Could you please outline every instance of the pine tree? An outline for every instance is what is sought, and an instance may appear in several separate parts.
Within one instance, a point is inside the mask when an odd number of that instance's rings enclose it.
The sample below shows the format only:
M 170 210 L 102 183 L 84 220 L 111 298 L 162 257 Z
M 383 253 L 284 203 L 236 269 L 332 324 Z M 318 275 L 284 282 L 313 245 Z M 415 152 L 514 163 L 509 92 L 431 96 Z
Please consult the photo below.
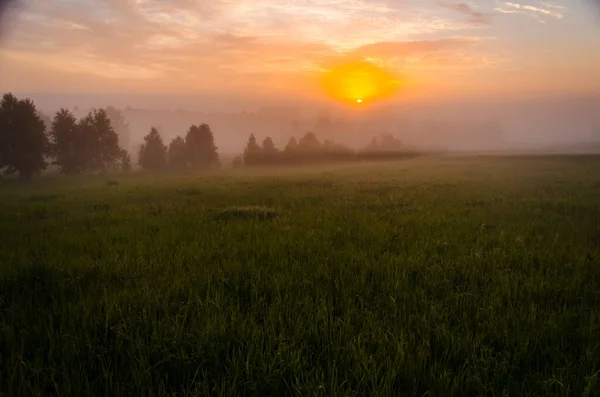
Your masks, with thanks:
M 276 152 L 277 150 L 272 139 L 273 138 L 268 137 L 264 139 L 262 143 L 263 150 L 264 150 L 267 152 Z
M 80 150 L 80 154 L 84 160 L 84 169 L 91 171 L 104 171 L 115 166 L 121 158 L 121 149 L 118 142 L 118 137 L 112 126 L 106 112 L 102 109 L 91 111 L 86 117 L 79 120 L 78 125 L 79 132 L 82 136 L 82 142 Z
M 216 146 L 215 146 L 213 133 L 207 124 L 202 124 L 198 126 L 194 125 L 191 126 L 186 135 L 185 141 L 187 149 L 188 160 L 191 165 L 196 168 L 205 169 L 219 165 L 219 159 Z
M 168 152 L 167 154 L 169 167 L 180 170 L 186 168 L 187 164 L 187 151 L 186 144 L 183 138 L 179 137 L 174 138 L 169 145 Z
M 296 139 L 297 138 L 291 137 L 288 143 L 284 149 L 283 156 L 285 162 L 291 163 L 296 161 L 298 156 L 298 143 Z
M 279 152 L 275 146 L 273 141 L 269 136 L 263 140 L 262 148 L 263 146 L 262 153 L 262 159 L 263 163 L 268 164 L 272 164 L 276 163 L 279 159 Z
M 119 146 L 119 137 L 113 128 L 105 110 L 99 109 L 94 112 L 94 127 L 98 145 L 98 157 L 100 169 L 105 170 L 115 165 L 120 156 L 121 150 Z
M 100 167 L 96 151 L 98 150 L 96 136 L 94 126 L 94 120 L 93 113 L 91 112 L 86 116 L 81 118 L 77 123 L 77 130 L 80 135 L 81 140 L 77 145 L 77 151 L 76 156 L 81 159 L 81 169 L 84 171 L 91 171 L 99 169 Z
M 298 148 L 303 151 L 308 152 L 315 152 L 319 150 L 321 145 L 320 144 L 315 134 L 311 132 L 307 132 L 304 137 L 302 137 L 298 143 Z
M 286 154 L 290 154 L 296 151 L 298 146 L 298 144 L 296 138 L 292 137 L 291 137 L 286 146 L 284 150 L 284 151 Z
M 257 165 L 261 164 L 262 156 L 262 148 L 258 145 L 254 134 L 251 134 L 249 138 L 248 142 L 244 151 L 244 165 Z
M 51 129 L 49 134 L 50 140 L 50 153 L 54 159 L 53 164 L 58 166 L 62 172 L 71 174 L 81 172 L 85 165 L 82 151 L 84 142 L 75 117 L 69 110 L 63 108 L 57 112 L 51 124 Z
M 157 129 L 153 127 L 148 135 L 144 139 L 144 144 L 140 147 L 139 154 L 139 165 L 144 169 L 153 171 L 164 170 L 167 164 L 167 148 L 164 144 L 162 139 Z

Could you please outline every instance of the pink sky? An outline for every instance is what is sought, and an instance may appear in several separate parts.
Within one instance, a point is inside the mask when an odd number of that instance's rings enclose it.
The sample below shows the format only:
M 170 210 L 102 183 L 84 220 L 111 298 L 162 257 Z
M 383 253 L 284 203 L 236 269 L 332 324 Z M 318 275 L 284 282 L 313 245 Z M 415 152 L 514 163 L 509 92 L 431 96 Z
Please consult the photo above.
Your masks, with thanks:
M 331 61 L 353 56 L 363 58 L 393 71 L 405 81 L 403 90 L 397 95 L 406 97 L 511 96 L 538 94 L 567 94 L 600 93 L 600 25 L 592 7 L 583 0 L 530 1 L 510 2 L 490 0 L 454 1 L 430 0 L 65 0 L 23 0 L 19 11 L 14 14 L 0 48 L 0 90 L 19 92 L 137 93 L 152 92 L 187 93 L 202 91 L 225 93 L 256 93 L 320 99 L 325 96 L 318 84 L 318 77 Z

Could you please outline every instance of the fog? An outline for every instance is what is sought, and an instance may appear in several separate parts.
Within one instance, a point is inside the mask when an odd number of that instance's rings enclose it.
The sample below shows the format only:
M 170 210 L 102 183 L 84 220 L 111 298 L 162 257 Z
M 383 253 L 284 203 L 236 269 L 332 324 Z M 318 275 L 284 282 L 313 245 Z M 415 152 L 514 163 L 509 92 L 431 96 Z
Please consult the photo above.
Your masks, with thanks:
M 426 150 L 430 149 L 463 152 L 597 152 L 600 148 L 600 96 L 552 97 L 521 99 L 499 98 L 495 100 L 429 101 L 383 101 L 365 106 L 342 106 L 334 103 L 266 98 L 251 98 L 218 96 L 136 95 L 114 95 L 55 94 L 23 93 L 36 101 L 40 110 L 49 115 L 61 107 L 68 107 L 80 118 L 92 108 L 112 106 L 120 108 L 131 130 L 129 150 L 134 153 L 151 127 L 157 127 L 167 142 L 177 136 L 183 136 L 191 124 L 208 123 L 212 128 L 220 154 L 235 155 L 242 152 L 250 134 L 254 134 L 259 141 L 270 136 L 278 148 L 283 148 L 291 136 L 299 137 L 307 132 L 315 132 L 320 140 L 330 140 L 352 148 L 365 147 L 376 135 L 391 134 L 407 145 Z

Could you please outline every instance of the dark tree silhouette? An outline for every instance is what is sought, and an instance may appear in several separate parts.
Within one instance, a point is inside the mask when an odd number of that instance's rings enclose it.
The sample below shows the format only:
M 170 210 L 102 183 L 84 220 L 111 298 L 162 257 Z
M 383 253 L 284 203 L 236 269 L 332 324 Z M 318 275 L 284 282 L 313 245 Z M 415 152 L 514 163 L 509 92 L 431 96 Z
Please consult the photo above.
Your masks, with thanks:
M 191 126 L 186 135 L 185 141 L 187 149 L 188 159 L 190 165 L 197 169 L 207 169 L 218 165 L 219 161 L 217 150 L 217 148 L 214 143 L 214 136 L 208 124 L 202 124 L 198 126 L 194 125 Z
M 321 145 L 319 141 L 316 136 L 316 134 L 312 132 L 308 132 L 298 141 L 296 161 L 303 163 L 308 163 L 317 162 L 321 160 Z
M 249 138 L 242 157 L 244 165 L 248 166 L 259 165 L 272 165 L 281 164 L 294 165 L 371 160 L 387 160 L 413 157 L 419 154 L 417 150 L 407 146 L 391 135 L 382 135 L 380 144 L 378 139 L 374 138 L 368 146 L 360 150 L 354 150 L 343 145 L 327 139 L 320 143 L 315 133 L 308 132 L 298 141 L 292 136 L 283 151 L 279 151 L 275 146 L 272 139 L 268 137 L 263 140 L 261 148 L 253 134 Z M 234 166 L 239 165 L 239 161 L 235 161 Z
M 262 148 L 258 144 L 254 135 L 255 134 L 251 134 L 243 154 L 244 162 L 247 165 L 258 165 L 261 163 L 262 155 Z
M 287 155 L 294 155 L 297 149 L 298 145 L 297 141 L 295 137 L 291 137 L 288 143 L 284 149 L 284 153 Z
M 270 152 L 276 152 L 277 150 L 272 139 L 273 138 L 267 137 L 263 140 L 262 147 L 263 145 L 263 150 Z
M 104 110 L 101 109 L 94 112 L 94 128 L 99 150 L 97 152 L 100 165 L 100 169 L 105 170 L 116 163 L 120 156 L 121 149 L 119 146 L 119 138 L 112 126 L 107 114 Z
M 58 166 L 61 172 L 73 174 L 80 172 L 84 169 L 85 165 L 84 151 L 85 147 L 84 137 L 80 132 L 76 118 L 69 110 L 63 108 L 58 111 L 54 117 L 49 134 L 50 142 L 50 153 L 54 159 L 53 164 Z
M 96 142 L 94 128 L 94 117 L 92 111 L 89 114 L 79 120 L 77 124 L 77 130 L 81 137 L 81 141 L 78 146 L 78 155 L 82 160 L 82 170 L 95 170 L 99 168 L 94 151 L 98 148 L 94 147 Z
M 167 148 L 164 144 L 162 139 L 157 129 L 153 127 L 148 135 L 144 136 L 144 144 L 140 147 L 138 161 L 140 166 L 144 169 L 152 171 L 164 170 L 167 165 Z
M 112 127 L 109 119 L 106 113 L 102 108 L 91 112 L 79 121 L 78 126 L 80 132 L 83 136 L 82 154 L 85 160 L 85 169 L 91 171 L 104 171 L 115 166 L 120 158 L 121 152 L 118 142 L 118 136 Z
M 298 145 L 298 149 L 304 152 L 317 152 L 320 148 L 320 144 L 315 134 L 316 133 L 308 132 L 299 140 Z
M 20 100 L 10 93 L 4 96 L 0 104 L 0 168 L 4 168 L 7 174 L 18 173 L 21 179 L 28 179 L 46 168 L 45 156 L 48 152 L 49 146 L 44 123 L 40 117 L 33 102 L 29 99 Z
M 186 144 L 183 138 L 179 137 L 174 138 L 169 145 L 167 156 L 168 158 L 168 163 L 171 168 L 180 170 L 186 168 L 187 164 L 187 151 Z
M 279 158 L 279 154 L 280 154 L 278 150 L 275 146 L 273 141 L 269 136 L 263 140 L 262 151 L 262 162 L 265 163 L 272 164 L 278 162 Z

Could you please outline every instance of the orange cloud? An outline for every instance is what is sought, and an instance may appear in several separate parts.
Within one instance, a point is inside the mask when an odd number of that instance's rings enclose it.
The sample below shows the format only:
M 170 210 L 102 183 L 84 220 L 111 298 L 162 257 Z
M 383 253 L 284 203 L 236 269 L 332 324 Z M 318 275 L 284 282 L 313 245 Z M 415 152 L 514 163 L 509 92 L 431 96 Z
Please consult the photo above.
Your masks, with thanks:
M 509 24 L 512 17 L 489 19 L 496 4 L 480 2 L 481 7 L 475 8 L 466 3 L 449 0 L 426 0 L 415 2 L 380 0 L 234 0 L 82 0 L 75 2 L 28 0 L 29 7 L 18 17 L 18 29 L 12 31 L 1 50 L 0 89 L 29 91 L 41 89 L 92 91 L 135 91 L 246 90 L 260 94 L 277 90 L 293 96 L 308 92 L 319 96 L 319 78 L 329 65 L 353 59 L 382 67 L 402 77 L 404 83 L 434 92 L 437 86 L 468 79 L 470 72 L 486 73 L 491 83 L 502 85 L 494 76 L 507 63 L 518 68 L 520 63 L 526 63 L 538 50 L 536 46 L 517 51 L 501 37 L 502 32 L 495 30 L 497 19 Z M 558 4 L 528 1 L 529 4 L 498 2 L 497 12 L 536 14 L 537 18 L 559 20 L 558 15 L 567 15 L 567 9 Z M 594 63 L 587 58 L 570 56 L 570 63 Z

